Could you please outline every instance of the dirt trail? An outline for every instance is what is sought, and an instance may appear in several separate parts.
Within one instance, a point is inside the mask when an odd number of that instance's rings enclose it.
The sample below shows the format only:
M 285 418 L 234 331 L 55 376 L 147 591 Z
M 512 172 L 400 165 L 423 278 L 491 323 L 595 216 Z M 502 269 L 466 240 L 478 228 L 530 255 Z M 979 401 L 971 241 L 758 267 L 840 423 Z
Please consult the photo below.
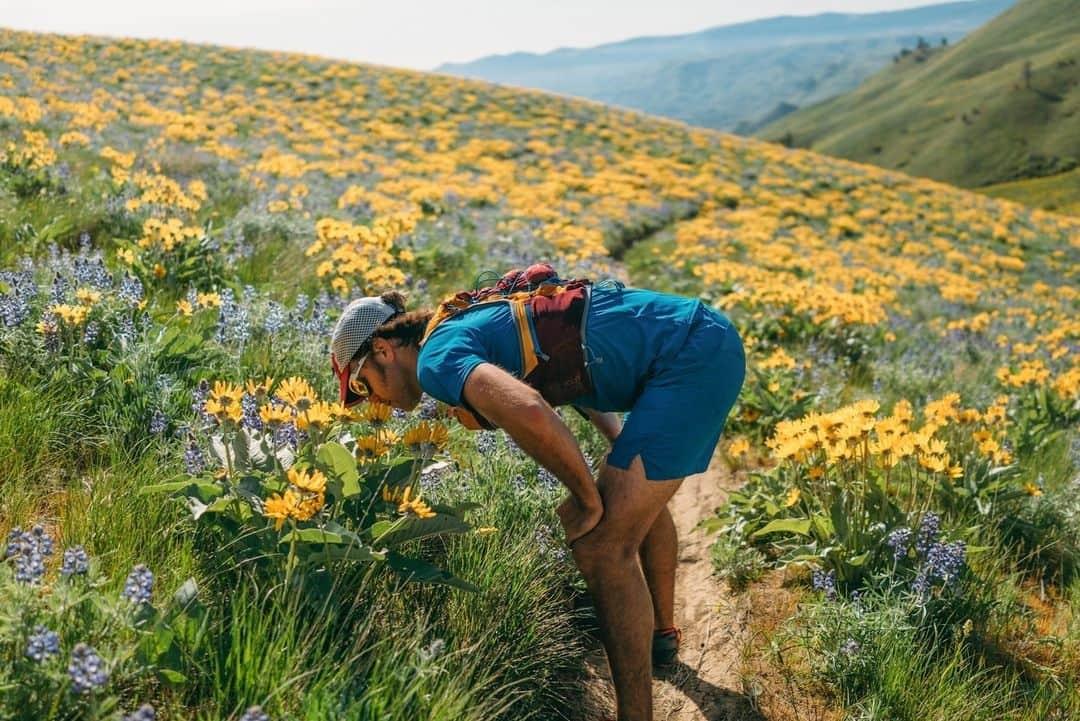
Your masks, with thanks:
M 712 537 L 694 528 L 699 521 L 712 515 L 726 497 L 726 492 L 740 485 L 717 455 L 707 472 L 686 478 L 669 505 L 679 536 L 679 562 L 676 579 L 675 606 L 676 623 L 683 633 L 678 665 L 655 675 L 653 685 L 655 721 L 762 721 L 763 717 L 752 708 L 743 693 L 739 671 L 740 655 L 748 640 L 750 595 L 735 596 L 712 575 L 710 548 Z M 593 707 L 582 721 L 595 721 L 606 716 L 614 719 L 614 698 L 604 651 L 598 647 L 588 657 L 590 676 L 587 683 Z

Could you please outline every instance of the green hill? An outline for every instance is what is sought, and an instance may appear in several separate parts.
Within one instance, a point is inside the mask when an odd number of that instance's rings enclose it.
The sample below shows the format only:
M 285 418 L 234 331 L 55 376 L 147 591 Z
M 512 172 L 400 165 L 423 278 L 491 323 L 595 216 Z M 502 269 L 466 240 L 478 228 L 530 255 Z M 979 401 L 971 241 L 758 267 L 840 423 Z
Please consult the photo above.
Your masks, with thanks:
M 848 94 L 790 114 L 759 132 L 760 137 L 964 186 L 975 187 L 1067 172 L 1077 164 L 1080 152 L 1080 15 L 1075 0 L 1025 0 L 950 49 L 908 55 Z
M 858 14 L 827 13 L 806 17 L 784 16 L 712 28 L 691 34 L 635 38 L 588 48 L 563 48 L 544 54 L 522 53 L 486 57 L 467 63 L 441 65 L 437 72 L 577 96 L 677 119 L 694 125 L 748 134 L 772 116 L 781 103 L 802 107 L 848 91 L 885 66 L 906 47 L 914 47 L 921 36 L 935 44 L 956 41 L 1012 5 L 1015 0 L 975 0 L 886 12 Z

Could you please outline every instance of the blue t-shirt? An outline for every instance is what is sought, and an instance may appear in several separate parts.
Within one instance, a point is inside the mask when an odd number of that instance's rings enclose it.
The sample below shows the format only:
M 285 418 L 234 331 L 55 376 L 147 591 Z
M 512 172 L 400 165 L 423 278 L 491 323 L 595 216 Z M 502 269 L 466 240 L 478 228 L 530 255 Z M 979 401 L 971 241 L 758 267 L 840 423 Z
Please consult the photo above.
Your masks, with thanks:
M 699 300 L 638 289 L 624 289 L 616 287 L 594 287 L 585 323 L 586 359 L 593 383 L 593 393 L 574 401 L 576 405 L 604 412 L 629 410 L 644 384 L 651 365 L 658 358 L 673 356 L 683 345 L 701 304 Z M 462 406 L 462 390 L 469 375 L 476 366 L 486 362 L 495 364 L 518 378 L 522 377 L 523 362 L 520 344 L 512 310 L 508 303 L 497 302 L 473 308 L 441 324 L 424 343 L 418 356 L 417 371 L 420 386 L 436 399 L 455 406 Z

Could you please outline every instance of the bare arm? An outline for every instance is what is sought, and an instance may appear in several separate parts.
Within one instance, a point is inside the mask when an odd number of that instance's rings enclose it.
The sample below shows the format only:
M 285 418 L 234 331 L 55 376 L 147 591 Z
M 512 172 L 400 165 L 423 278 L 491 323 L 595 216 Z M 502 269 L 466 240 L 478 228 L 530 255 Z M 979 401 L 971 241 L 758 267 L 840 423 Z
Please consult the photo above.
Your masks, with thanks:
M 620 433 L 622 428 L 622 422 L 620 416 L 613 412 L 601 412 L 586 408 L 582 409 L 592 423 L 609 442 L 613 443 Z
M 536 390 L 495 365 L 485 363 L 476 367 L 469 376 L 463 388 L 463 395 L 466 401 L 493 424 L 505 430 L 523 450 L 548 469 L 567 487 L 575 503 L 585 516 L 598 522 L 603 506 L 595 481 L 575 438 L 562 420 Z M 568 540 L 572 541 L 572 533 L 568 528 Z

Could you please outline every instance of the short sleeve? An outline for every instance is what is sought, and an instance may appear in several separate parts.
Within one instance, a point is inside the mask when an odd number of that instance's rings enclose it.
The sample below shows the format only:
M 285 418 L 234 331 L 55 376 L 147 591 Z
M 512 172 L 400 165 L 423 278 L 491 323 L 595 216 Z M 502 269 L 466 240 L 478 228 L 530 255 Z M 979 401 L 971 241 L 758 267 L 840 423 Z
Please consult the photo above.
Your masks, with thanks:
M 477 366 L 488 361 L 483 355 L 485 351 L 478 328 L 469 324 L 447 323 L 428 338 L 421 349 L 417 361 L 417 378 L 423 390 L 440 401 L 455 406 L 462 406 L 462 391 L 467 378 Z

